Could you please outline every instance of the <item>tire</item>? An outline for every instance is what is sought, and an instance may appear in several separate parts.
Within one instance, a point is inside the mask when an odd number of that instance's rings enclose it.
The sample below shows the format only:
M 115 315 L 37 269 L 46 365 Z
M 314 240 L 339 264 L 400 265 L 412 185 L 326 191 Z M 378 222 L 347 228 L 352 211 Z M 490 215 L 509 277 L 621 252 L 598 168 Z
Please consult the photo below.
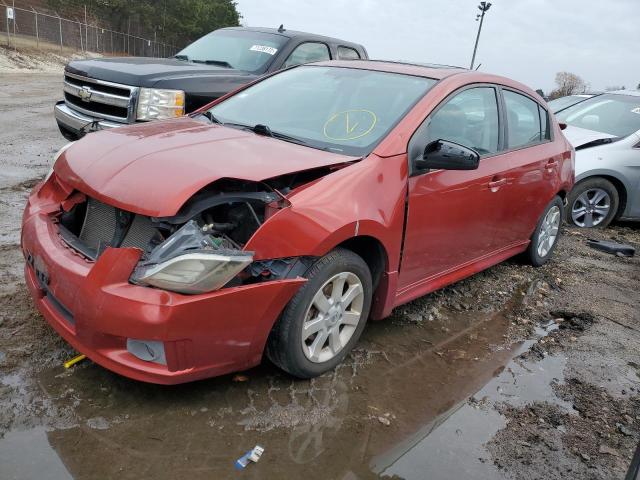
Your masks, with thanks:
M 526 257 L 529 263 L 536 267 L 544 265 L 551 257 L 557 245 L 560 234 L 560 229 L 564 215 L 564 207 L 562 199 L 556 195 L 546 207 L 537 224 L 526 253 Z
M 616 216 L 619 206 L 619 194 L 616 188 L 610 181 L 600 177 L 593 177 L 585 180 L 575 185 L 568 197 L 568 207 L 566 217 L 567 223 L 571 225 L 583 228 L 603 228 L 609 225 Z
M 287 305 L 272 330 L 267 341 L 266 355 L 272 362 L 291 375 L 301 378 L 312 378 L 332 369 L 342 361 L 354 346 L 363 331 L 369 314 L 373 290 L 370 270 L 362 258 L 348 249 L 337 248 L 315 262 L 304 275 L 308 280 Z M 305 333 L 308 337 L 303 340 L 303 329 L 305 325 L 309 327 Z M 347 302 L 335 301 L 336 298 L 345 299 Z M 334 287 L 336 292 L 341 291 L 332 298 Z M 358 292 L 358 283 L 361 287 L 361 296 Z M 321 295 L 328 303 L 322 302 Z M 350 302 L 348 296 L 354 297 Z

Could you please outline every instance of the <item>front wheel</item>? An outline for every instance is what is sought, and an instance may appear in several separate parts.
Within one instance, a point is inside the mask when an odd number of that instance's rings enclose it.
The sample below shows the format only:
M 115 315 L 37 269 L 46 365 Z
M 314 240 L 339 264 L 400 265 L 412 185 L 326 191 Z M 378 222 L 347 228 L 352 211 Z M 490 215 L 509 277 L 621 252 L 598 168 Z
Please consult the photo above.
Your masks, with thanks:
M 561 198 L 556 196 L 547 206 L 539 220 L 526 253 L 529 261 L 532 265 L 537 267 L 547 263 L 556 247 L 560 232 L 560 228 L 563 216 L 564 205 Z
M 302 378 L 309 378 L 317 376 L 333 368 L 340 363 L 354 346 L 363 330 L 368 316 L 372 297 L 372 285 L 371 274 L 367 265 L 359 256 L 349 250 L 338 248 L 318 260 L 304 276 L 309 280 L 290 301 L 269 336 L 266 353 L 272 362 L 292 375 Z
M 619 195 L 617 189 L 611 182 L 604 178 L 594 177 L 583 181 L 576 185 L 571 192 L 568 199 L 569 209 L 567 216 L 567 221 L 572 224 L 579 227 L 588 228 L 596 227 L 603 228 L 609 225 L 614 218 L 617 212 L 619 203 Z

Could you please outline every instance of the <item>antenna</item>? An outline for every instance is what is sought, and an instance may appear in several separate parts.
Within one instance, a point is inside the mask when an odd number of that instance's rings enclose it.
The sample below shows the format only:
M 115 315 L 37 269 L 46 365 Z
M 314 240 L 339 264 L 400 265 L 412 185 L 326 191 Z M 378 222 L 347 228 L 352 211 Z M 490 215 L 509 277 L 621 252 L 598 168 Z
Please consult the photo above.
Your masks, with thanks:
M 285 25 L 281 24 L 278 29 L 277 31 L 280 33 L 283 33 L 285 30 L 284 26 Z

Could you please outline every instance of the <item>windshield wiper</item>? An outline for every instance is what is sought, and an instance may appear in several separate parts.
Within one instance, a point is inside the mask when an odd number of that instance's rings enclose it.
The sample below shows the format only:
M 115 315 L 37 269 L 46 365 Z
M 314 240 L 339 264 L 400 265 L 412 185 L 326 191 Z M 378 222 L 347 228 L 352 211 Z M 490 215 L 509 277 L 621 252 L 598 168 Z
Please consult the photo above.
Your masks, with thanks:
M 174 55 L 172 58 L 179 60 L 189 61 L 189 59 L 187 55 Z
M 258 124 L 248 129 L 252 131 L 257 134 L 267 136 L 302 145 L 308 145 L 308 142 L 296 137 L 291 136 L 278 132 L 272 131 L 270 127 L 264 124 Z
M 220 120 L 213 114 L 209 111 L 206 111 L 201 114 L 201 115 L 208 119 L 211 123 L 223 125 L 225 124 Z
M 199 60 L 195 59 L 191 61 L 194 63 L 198 63 L 210 65 L 214 65 L 233 69 L 234 67 L 229 63 L 225 61 L 217 60 Z
M 602 138 L 594 140 L 579 146 L 575 148 L 576 151 L 584 149 L 601 145 L 608 144 L 612 143 L 621 139 L 621 137 L 615 137 L 611 138 Z

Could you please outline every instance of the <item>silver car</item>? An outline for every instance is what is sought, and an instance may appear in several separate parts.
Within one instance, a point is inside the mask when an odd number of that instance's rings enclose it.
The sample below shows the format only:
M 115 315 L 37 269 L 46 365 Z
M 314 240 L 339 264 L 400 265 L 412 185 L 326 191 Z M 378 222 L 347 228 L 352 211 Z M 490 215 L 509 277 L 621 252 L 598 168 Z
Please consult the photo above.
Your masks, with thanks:
M 576 150 L 575 167 L 576 183 L 568 198 L 567 221 L 579 227 L 606 227 L 613 219 L 632 220 L 640 220 L 640 91 L 621 90 L 597 95 L 560 111 L 556 116 L 559 122 L 568 124 L 563 133 Z

